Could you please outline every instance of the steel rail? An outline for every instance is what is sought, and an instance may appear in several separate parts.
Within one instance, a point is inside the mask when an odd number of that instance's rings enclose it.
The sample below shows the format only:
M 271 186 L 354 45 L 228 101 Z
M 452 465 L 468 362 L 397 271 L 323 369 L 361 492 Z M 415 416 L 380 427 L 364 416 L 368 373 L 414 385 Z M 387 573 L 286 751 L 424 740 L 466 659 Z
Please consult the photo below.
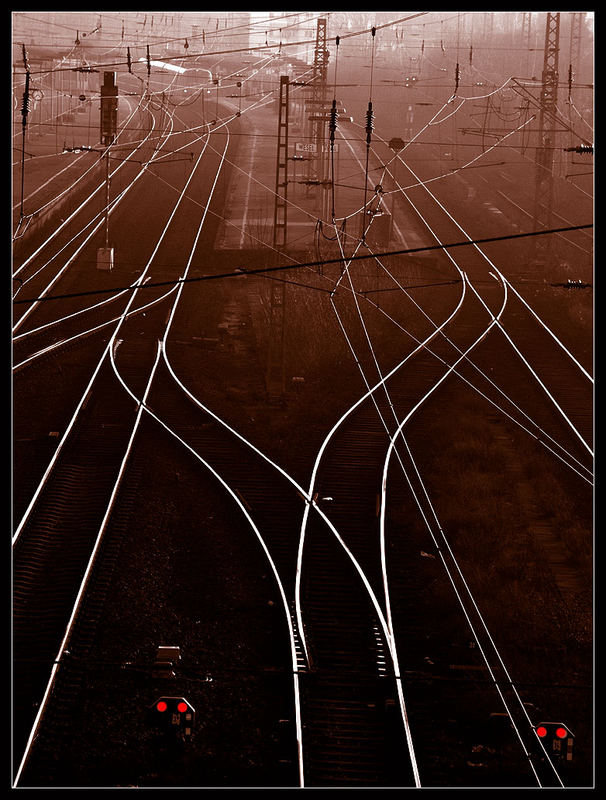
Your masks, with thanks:
M 564 411 L 516 346 L 503 327 L 502 323 L 499 321 L 499 327 L 502 332 L 520 358 L 529 370 L 573 432 L 592 457 L 594 453 Z M 478 244 L 474 242 L 467 232 L 423 182 L 422 185 L 424 189 L 461 232 L 463 235 L 482 257 L 490 267 L 496 271 L 500 278 L 505 284 L 506 278 L 490 258 L 484 252 Z M 407 163 L 402 161 L 403 165 L 409 170 L 418 181 L 418 177 L 412 169 Z
M 36 352 L 12 367 L 14 373 L 31 363 L 38 358 L 69 345 L 78 340 L 86 337 L 102 329 L 107 326 L 119 321 L 120 317 L 116 316 L 89 329 L 79 332 L 68 338 L 54 343 Z M 176 286 L 172 286 L 167 292 L 155 299 L 139 307 L 128 312 L 126 318 L 137 315 L 151 308 L 164 300 L 172 293 L 176 290 Z
M 194 450 L 188 446 L 188 448 L 220 482 L 232 497 L 245 515 L 252 529 L 260 542 L 273 573 L 279 589 L 287 622 L 289 634 L 295 698 L 295 721 L 297 745 L 298 767 L 300 786 L 304 787 L 303 752 L 303 741 L 299 681 L 299 668 L 294 629 L 290 611 L 289 604 L 279 572 L 261 532 L 254 522 L 241 500 L 237 491 L 231 488 L 215 469 Z M 191 398 L 192 394 L 177 376 L 173 369 L 167 354 L 166 346 L 183 287 L 182 282 L 178 288 L 177 294 L 169 315 L 160 345 L 162 356 L 172 378 L 187 396 Z M 193 256 L 197 246 L 224 159 L 223 159 L 217 171 L 206 206 L 199 225 L 184 274 L 188 274 Z M 150 409 L 146 409 L 151 416 L 161 421 Z M 205 410 L 201 403 L 196 398 L 196 403 L 201 409 Z M 229 138 L 225 147 L 224 156 L 229 145 Z
M 580 474 L 577 468 L 568 462 L 545 442 L 529 430 L 494 401 L 489 398 L 466 378 L 455 371 L 456 374 L 496 408 L 534 438 L 538 440 L 558 458 L 584 479 L 591 481 L 591 471 L 586 467 L 562 445 L 557 442 L 554 438 L 537 423 L 517 404 L 484 372 L 467 356 L 465 361 L 475 370 L 525 418 L 539 431 L 541 435 L 547 438 L 582 470 L 589 474 L 589 478 Z M 393 281 L 406 295 L 431 324 L 435 326 L 433 321 L 415 301 L 392 273 L 382 263 L 379 257 L 375 256 L 376 261 Z M 435 238 L 439 240 L 432 228 L 416 206 L 408 197 L 404 195 L 413 209 Z M 459 347 L 442 331 L 441 335 L 453 348 L 461 352 Z M 401 326 L 382 309 L 377 306 L 378 310 L 382 313 L 394 324 L 404 330 Z M 509 288 L 524 302 L 512 285 L 505 279 Z M 583 369 L 571 353 L 571 357 L 581 369 Z M 428 352 L 441 359 L 428 348 Z M 413 335 L 406 331 L 411 338 L 416 339 Z M 538 316 L 537 321 L 542 322 Z M 532 311 L 529 305 L 528 310 Z
M 385 512 L 385 499 L 387 472 L 387 467 L 391 453 L 395 450 L 400 465 L 428 530 L 433 538 L 433 533 L 410 479 L 397 452 L 395 445 L 396 440 L 400 435 L 413 462 L 412 455 L 403 434 L 403 428 L 412 416 L 443 382 L 451 373 L 459 362 L 487 336 L 494 323 L 494 319 L 467 349 L 443 374 L 417 403 L 413 407 L 399 424 L 395 433 L 390 435 L 390 442 L 384 464 L 381 488 L 380 519 L 380 533 L 379 538 L 381 557 L 383 584 L 386 606 L 386 612 L 393 650 L 392 654 L 398 687 L 400 700 L 403 705 L 404 700 L 397 651 L 397 645 L 393 627 L 386 559 L 384 524 Z M 502 306 L 499 315 L 503 313 L 507 300 L 507 294 L 505 290 Z M 466 612 L 463 605 L 461 605 L 463 611 L 467 619 Z M 444 561 L 444 566 L 448 570 Z
M 592 380 L 588 374 L 583 368 L 577 360 L 564 346 L 557 338 L 553 333 L 523 299 L 511 284 L 512 283 L 508 282 L 509 287 L 520 299 L 537 319 L 537 320 L 558 343 L 565 351 L 567 354 L 577 365 L 584 373 L 588 377 Z M 410 199 L 406 193 L 406 189 L 411 187 L 402 187 L 391 173 L 389 169 L 386 170 L 394 180 L 398 187 L 398 191 L 406 198 L 410 205 L 425 225 L 430 231 L 438 243 L 440 241 L 433 230 L 414 203 Z M 573 460 L 577 462 L 582 469 L 587 469 L 581 465 L 563 446 L 556 443 L 554 439 L 550 435 L 545 432 L 535 423 L 531 419 L 522 409 L 518 409 L 524 416 L 532 422 L 535 426 L 560 448 L 566 455 L 571 457 Z M 399 159 L 415 178 L 418 181 L 416 185 L 420 186 L 422 185 L 431 196 L 434 200 L 435 198 L 432 193 L 426 188 L 425 184 L 412 170 L 407 163 L 403 162 L 399 152 L 394 158 Z M 489 379 L 488 379 L 498 390 L 501 394 L 509 400 L 506 394 Z M 478 367 L 471 361 L 468 361 L 472 366 L 482 374 Z M 377 139 L 381 141 L 385 144 L 387 143 L 382 137 L 377 135 Z M 499 272 L 501 280 L 507 281 L 507 279 Z M 458 226 L 462 232 L 466 235 L 468 239 L 470 238 L 460 226 Z M 479 249 L 476 244 L 476 248 L 481 251 L 480 252 L 483 257 L 486 258 L 485 254 Z M 487 259 L 489 264 L 496 269 L 496 267 Z M 502 84 L 497 91 L 501 90 L 505 84 Z M 449 341 L 445 334 L 443 334 L 448 342 Z M 446 251 L 447 254 L 450 258 L 450 253 Z M 457 224 L 454 218 L 450 218 Z M 394 277 L 393 280 L 397 283 L 396 279 Z M 515 404 L 511 400 L 510 401 L 514 406 Z M 561 457 L 556 454 L 557 457 L 561 458 Z M 444 208 L 443 210 L 448 214 Z M 490 93 L 493 94 L 494 92 Z
M 90 240 L 103 223 L 103 216 L 106 210 L 108 214 L 116 208 L 118 204 L 139 178 L 145 174 L 146 167 L 142 167 L 130 184 L 122 191 L 118 197 L 111 201 L 109 206 L 94 216 L 59 252 L 70 244 L 93 223 L 95 219 L 99 217 L 99 221 L 84 241 L 66 263 L 39 294 L 40 298 L 46 295 L 67 269 L 73 259 Z M 13 332 L 19 329 L 22 324 L 37 305 L 39 301 L 34 301 L 21 316 L 13 328 Z M 15 275 L 44 247 L 48 244 L 63 225 L 63 223 L 37 250 L 17 271 Z M 99 186 L 64 222 L 71 220 L 90 200 L 99 189 Z M 38 272 L 50 264 L 58 254 L 54 254 Z M 122 162 L 112 175 L 126 163 Z M 156 149 L 155 153 L 160 152 Z
M 103 352 L 85 390 L 61 439 L 18 526 L 12 540 L 14 545 L 18 539 L 57 460 L 74 426 L 77 417 L 91 391 L 95 380 L 107 355 L 111 352 L 113 343 L 137 296 L 138 291 L 145 279 L 158 250 L 186 193 L 187 189 L 195 171 L 194 166 L 172 210 L 168 220 L 156 243 L 152 253 L 140 276 L 135 283 L 136 289 L 132 292 L 129 300 L 110 339 Z M 203 148 L 198 158 L 198 163 L 205 152 L 205 148 Z
M 83 205 L 86 205 L 104 186 L 104 184 L 100 184 L 77 209 L 68 216 L 53 232 L 13 273 L 13 277 L 17 276 L 30 262 L 45 247 L 68 225 L 71 220 L 78 212 Z M 111 179 L 124 165 L 145 143 L 151 136 L 152 129 L 142 141 L 138 143 L 134 150 L 129 154 L 125 160 L 121 162 L 111 174 Z M 139 108 L 143 101 L 143 97 L 140 103 L 131 115 L 130 120 Z
M 483 334 L 459 357 L 438 382 L 408 413 L 391 439 L 385 458 L 381 485 L 380 524 L 381 549 L 384 572 L 386 600 L 389 596 L 389 589 L 387 575 L 385 537 L 385 521 L 388 467 L 397 437 L 402 434 L 404 428 L 423 403 L 469 352 L 486 336 L 493 326 L 498 325 L 506 305 L 507 295 L 507 285 L 502 282 L 505 292 L 502 308 L 496 316 L 488 310 L 492 320 Z M 540 780 L 525 743 L 515 722 L 481 641 L 470 618 L 445 559 L 443 551 L 422 509 L 415 490 L 409 485 L 426 523 L 427 529 L 431 536 L 443 566 L 446 571 L 493 681 L 539 786 L 541 786 Z M 531 721 L 500 654 L 448 542 L 430 499 L 425 485 L 415 465 L 415 471 L 440 533 L 468 595 L 479 618 L 486 634 L 518 702 L 519 706 L 531 727 Z M 552 762 L 547 756 L 560 784 L 563 785 Z M 465 278 L 476 295 L 477 293 L 466 274 Z M 391 621 L 391 610 L 388 615 Z
M 24 215 L 24 219 L 32 217 L 38 214 L 48 206 L 55 202 L 65 194 L 72 190 L 88 173 L 94 169 L 96 165 L 93 164 L 77 177 L 75 181 L 67 188 L 58 192 L 52 199 L 45 202 L 34 211 Z M 85 157 L 87 153 L 82 153 L 73 161 L 69 163 L 64 167 L 39 186 L 27 196 L 23 200 L 26 201 L 34 197 L 37 193 L 57 179 L 60 175 L 69 170 Z M 145 99 L 141 97 L 135 108 L 131 112 L 126 120 L 122 123 L 121 128 L 125 129 Z M 53 153 L 48 156 L 40 156 L 46 158 L 53 158 L 57 157 L 58 153 Z M 12 206 L 13 211 L 19 207 L 19 202 Z M 121 132 L 116 136 L 116 142 L 119 137 Z M 58 115 L 54 118 L 56 119 L 61 115 Z M 23 221 L 22 219 L 19 224 Z
M 530 424 L 535 426 L 541 435 L 548 439 L 576 464 L 570 463 L 539 436 L 534 433 L 475 385 L 461 373 L 456 370 L 452 371 L 474 391 L 517 426 L 548 450 L 566 466 L 578 474 L 580 478 L 592 485 L 592 472 L 569 452 L 559 444 L 506 395 L 504 391 L 497 386 L 488 375 L 481 370 L 475 363 L 467 358 L 467 362 L 500 394 L 513 405 L 520 414 L 527 419 Z M 383 309 L 369 298 L 364 296 L 365 300 L 369 302 L 393 324 L 413 340 L 419 343 L 419 339 L 392 317 Z M 426 351 L 448 366 L 448 362 L 427 346 Z M 455 349 L 461 353 L 460 348 L 442 331 L 443 338 Z M 407 295 L 413 304 L 418 305 L 414 299 L 407 294 L 406 288 L 401 286 L 402 291 Z M 431 324 L 435 326 L 434 321 L 427 317 Z M 589 475 L 583 475 L 579 470 L 585 471 Z M 382 265 L 388 274 L 387 269 Z
M 76 618 L 82 603 L 89 581 L 93 566 L 96 560 L 108 523 L 111 512 L 122 480 L 143 412 L 144 403 L 150 390 L 156 368 L 159 362 L 160 349 L 158 346 L 156 356 L 141 403 L 138 408 L 136 417 L 114 486 L 86 568 L 58 651 L 52 666 L 49 679 L 41 701 L 20 762 L 15 778 L 14 785 L 18 786 L 23 771 L 27 763 L 33 743 L 36 737 L 52 691 L 60 665 L 68 644 Z
M 438 328 L 432 332 L 371 388 L 356 401 L 340 418 L 333 426 L 325 438 L 316 455 L 310 478 L 309 489 L 304 493 L 309 497 L 313 497 L 317 475 L 321 460 L 332 438 L 349 416 L 378 390 L 384 387 L 385 382 L 390 378 L 411 358 L 429 344 L 439 333 L 459 312 L 465 296 L 465 283 L 462 281 L 462 292 L 457 306 Z M 309 504 L 305 507 L 300 530 L 296 582 L 296 610 L 299 627 L 302 633 L 305 650 L 307 657 L 307 647 L 304 635 L 303 620 L 301 602 L 301 578 L 304 546 L 309 513 Z M 379 616 L 386 633 L 386 641 L 391 641 L 382 611 Z M 376 603 L 376 597 L 372 594 Z

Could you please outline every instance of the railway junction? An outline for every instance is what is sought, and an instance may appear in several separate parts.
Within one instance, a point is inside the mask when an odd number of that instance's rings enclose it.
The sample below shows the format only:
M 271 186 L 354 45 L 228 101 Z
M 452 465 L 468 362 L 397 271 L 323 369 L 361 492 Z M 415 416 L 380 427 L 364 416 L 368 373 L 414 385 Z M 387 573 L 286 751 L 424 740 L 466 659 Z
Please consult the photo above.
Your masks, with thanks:
M 12 784 L 14 788 L 592 788 L 594 784 L 593 501 L 593 15 L 588 12 L 13 12 L 12 335 L 13 460 L 12 603 Z

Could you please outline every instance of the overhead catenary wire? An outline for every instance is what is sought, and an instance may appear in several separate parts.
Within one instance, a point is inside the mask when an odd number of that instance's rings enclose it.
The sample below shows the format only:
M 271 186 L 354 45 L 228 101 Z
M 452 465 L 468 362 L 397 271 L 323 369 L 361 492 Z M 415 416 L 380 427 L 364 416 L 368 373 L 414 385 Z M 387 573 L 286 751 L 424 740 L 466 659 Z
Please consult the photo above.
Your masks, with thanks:
M 397 431 L 392 437 L 391 446 L 396 454 L 404 475 L 419 506 L 419 508 L 429 527 L 428 521 L 419 502 L 416 491 L 415 491 L 395 445 L 395 440 L 397 435 L 401 436 L 415 470 L 420 483 L 439 530 L 443 537 L 443 531 L 435 513 L 435 511 L 427 493 L 426 487 L 419 474 L 411 452 L 402 431 L 403 423 L 399 424 L 398 419 L 392 404 L 389 394 L 379 367 L 375 352 L 362 316 L 356 296 L 356 292 L 351 281 L 351 276 L 348 263 L 346 272 L 354 298 L 358 315 L 376 368 L 380 378 L 390 407 L 396 423 L 398 426 Z M 360 360 L 354 349 L 349 336 L 348 337 L 331 295 L 331 304 L 336 315 L 337 315 L 341 329 L 345 337 L 355 362 L 360 370 L 366 386 L 369 390 L 369 384 Z M 498 681 L 493 674 L 493 680 L 505 706 L 505 708 L 513 724 L 513 718 L 506 702 Z M 389 433 L 388 427 L 373 395 L 372 399 L 385 430 Z M 391 632 L 390 618 L 389 613 L 389 593 L 386 579 L 384 587 L 388 613 L 388 626 Z M 390 649 L 394 658 L 394 664 L 396 664 L 396 658 L 395 641 L 392 641 Z M 504 284 L 504 302 L 501 311 L 504 309 L 507 295 L 506 284 Z M 480 613 L 480 618 L 488 635 L 490 642 L 493 642 Z M 385 504 L 384 499 L 381 505 L 382 519 L 384 519 Z M 451 366 L 437 385 L 455 368 Z M 442 556 L 444 566 L 452 581 L 452 577 L 445 561 Z M 534 773 L 534 768 L 529 754 L 524 747 L 530 764 Z M 498 649 L 494 647 L 496 653 L 499 660 L 504 668 Z M 467 614 L 459 594 L 455 586 L 455 590 L 463 608 Z M 475 608 L 475 602 L 464 580 L 464 584 L 468 590 L 470 596 Z M 484 655 L 489 670 L 492 676 L 492 669 L 490 664 Z M 470 348 L 461 356 L 460 360 L 465 357 L 471 348 Z M 493 317 L 493 321 L 490 326 L 494 325 L 498 318 Z M 442 555 L 440 546 L 436 543 L 438 552 Z M 523 745 L 522 738 L 518 731 L 518 736 Z M 510 678 L 509 685 L 515 688 Z M 517 691 L 516 691 L 516 696 L 521 705 Z M 483 338 L 484 334 L 477 340 L 478 342 Z M 385 477 L 382 484 L 385 489 Z M 383 569 L 384 580 L 385 578 L 385 569 Z M 505 673 L 509 679 L 506 668 Z M 529 723 L 528 715 L 526 714 Z M 481 641 L 477 639 L 478 643 Z M 395 667 L 397 672 L 397 665 Z M 482 646 L 480 645 L 482 651 Z
M 372 31 L 394 26 L 400 23 L 410 21 L 420 16 L 423 16 L 429 12 L 419 12 L 375 26 L 341 34 L 341 39 L 359 36 Z M 230 48 L 223 50 L 216 50 L 212 52 L 213 57 L 241 53 L 254 53 L 258 51 L 277 49 L 279 44 L 269 44 L 251 47 Z M 202 52 L 191 53 L 185 54 L 171 54 L 170 61 L 181 61 L 194 60 L 206 54 Z M 91 68 L 108 69 L 126 65 L 126 61 L 115 61 L 115 62 L 91 64 Z M 297 42 L 282 42 L 282 49 L 315 44 L 315 39 L 310 39 Z M 71 68 L 58 68 L 52 71 L 71 71 Z M 47 68 L 37 72 L 48 72 Z M 181 37 L 178 41 L 183 41 Z
M 402 424 L 398 425 L 398 420 L 376 357 L 375 351 L 369 336 L 368 330 L 363 318 L 356 295 L 358 294 L 353 286 L 348 263 L 345 273 L 347 276 L 356 306 L 358 317 L 359 318 L 376 368 L 390 407 L 398 428 L 397 432 L 402 438 L 406 447 L 409 456 L 417 473 L 417 475 L 434 516 L 440 532 L 441 528 L 423 482 L 419 474 L 415 463 L 402 431 Z M 360 359 L 353 346 L 350 338 L 347 334 L 345 327 L 331 295 L 331 303 L 333 310 L 337 317 L 340 327 L 349 347 L 355 362 L 361 373 L 367 389 L 371 389 Z M 395 435 L 392 439 L 393 449 L 396 454 L 404 475 L 411 489 L 423 516 L 427 520 L 421 507 L 416 493 L 398 452 L 395 446 Z M 373 394 L 372 399 L 382 424 L 389 436 L 389 430 L 386 422 L 379 408 Z M 507 712 L 513 723 L 513 718 L 502 693 L 498 682 L 493 674 L 493 680 L 505 706 Z M 388 613 L 388 627 L 393 637 L 393 635 L 389 619 L 389 594 L 387 582 L 385 579 L 384 588 Z M 392 638 L 390 648 L 394 662 L 394 666 L 396 673 L 398 673 L 395 643 Z M 492 670 L 489 662 L 486 660 L 487 665 L 492 676 Z M 444 566 L 450 577 L 450 572 L 444 560 Z M 497 656 L 502 663 L 498 650 L 495 649 Z M 450 367 L 445 375 L 454 369 L 454 367 Z M 384 514 L 384 503 L 382 503 L 382 514 Z M 340 248 L 343 256 L 343 251 L 339 240 Z M 437 545 L 438 552 L 441 552 L 439 545 Z M 383 568 L 384 580 L 386 574 Z M 518 733 L 521 742 L 523 743 L 520 734 Z M 506 286 L 504 286 L 505 292 L 506 299 Z M 511 680 L 508 682 L 513 686 Z M 403 707 L 403 712 L 405 717 L 405 711 Z M 360 241 L 358 248 L 362 243 Z M 385 485 L 385 479 L 382 484 Z M 495 323 L 492 321 L 491 326 Z M 490 634 L 488 634 L 491 642 Z M 465 357 L 466 354 L 460 357 Z M 532 767 L 532 762 L 529 760 Z
M 496 91 L 496 90 L 495 89 L 495 91 Z
M 143 287 L 138 287 L 139 290 L 182 283 L 190 283 L 241 277 L 245 275 L 252 275 L 312 267 L 314 268 L 331 264 L 342 264 L 347 261 L 369 260 L 374 258 L 378 255 L 382 257 L 403 255 L 442 250 L 488 243 L 516 240 L 529 237 L 549 235 L 566 232 L 584 230 L 593 227 L 593 223 L 592 223 L 499 236 L 473 239 L 449 243 L 386 251 L 376 254 L 364 254 L 291 264 L 252 269 L 240 268 L 230 272 L 205 275 L 165 281 L 149 282 Z M 111 288 L 99 288 L 84 291 L 13 300 L 13 305 L 44 301 L 57 300 L 97 294 L 103 294 L 132 289 L 131 285 Z
M 270 277 L 269 275 L 268 277 Z
M 569 358 L 571 358 L 586 376 L 587 377 L 591 380 L 593 380 L 592 379 L 587 372 L 579 363 L 574 357 L 567 349 L 563 347 L 562 343 L 557 339 L 552 332 L 547 329 L 548 333 L 550 333 L 555 340 L 558 345 L 564 349 Z M 508 281 L 503 277 L 505 276 L 501 276 L 501 278 L 505 283 L 505 284 L 511 288 L 513 288 L 510 281 Z M 452 260 L 452 258 L 449 253 L 448 251 L 449 250 L 445 251 L 449 258 Z M 520 298 L 524 304 L 524 300 L 519 295 L 519 293 L 516 292 Z M 394 282 L 398 283 L 396 279 L 391 276 L 394 281 Z M 541 320 L 539 320 L 540 324 L 541 324 L 545 327 Z M 385 270 L 385 267 L 382 268 Z M 417 209 L 417 213 L 419 213 L 418 211 Z M 377 260 L 378 262 L 378 258 L 377 256 Z M 485 258 L 487 257 L 485 256 L 484 256 Z M 545 433 L 543 432 L 542 432 L 543 434 Z
M 266 276 L 276 280 L 279 280 L 279 278 L 267 275 L 269 276 Z M 334 212 L 334 202 L 333 204 L 333 210 Z M 333 212 L 333 217 L 334 217 L 334 213 Z
M 479 367 L 467 357 L 466 359 L 472 368 L 498 392 L 528 423 L 521 422 L 502 406 L 493 400 L 463 374 L 455 369 L 454 373 L 467 385 L 487 402 L 533 439 L 550 452 L 584 481 L 591 483 L 591 470 L 586 467 L 541 427 Z M 360 295 L 372 305 L 391 323 L 400 330 L 408 335 L 417 345 L 421 344 L 420 339 L 404 327 L 368 296 L 374 292 L 357 291 Z M 396 284 L 394 291 L 402 292 L 435 328 L 435 324 L 422 308 L 408 292 L 416 286 L 403 285 L 382 265 L 384 270 Z M 426 346 L 427 351 L 446 366 L 450 366 L 444 359 L 430 348 Z M 460 353 L 462 352 L 442 330 L 441 335 Z M 507 281 L 507 286 L 515 292 L 511 282 Z M 458 283 L 461 279 L 453 279 L 450 283 Z M 538 317 L 540 324 L 545 325 Z M 533 426 L 533 431 L 527 425 Z

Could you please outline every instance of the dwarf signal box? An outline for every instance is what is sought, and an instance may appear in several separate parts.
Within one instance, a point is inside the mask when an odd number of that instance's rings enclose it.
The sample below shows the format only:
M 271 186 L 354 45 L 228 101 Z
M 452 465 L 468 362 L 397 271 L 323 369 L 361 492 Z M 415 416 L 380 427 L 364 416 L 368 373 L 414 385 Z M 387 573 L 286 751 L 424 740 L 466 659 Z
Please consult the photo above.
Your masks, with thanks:
M 192 735 L 195 721 L 195 710 L 191 704 L 183 697 L 172 697 L 162 696 L 149 709 L 151 717 L 156 724 L 167 732 L 171 732 L 176 733 L 188 738 Z
M 574 736 L 567 726 L 559 722 L 541 722 L 535 728 L 536 735 L 542 742 L 547 754 L 562 760 L 568 761 L 572 761 L 572 755 Z

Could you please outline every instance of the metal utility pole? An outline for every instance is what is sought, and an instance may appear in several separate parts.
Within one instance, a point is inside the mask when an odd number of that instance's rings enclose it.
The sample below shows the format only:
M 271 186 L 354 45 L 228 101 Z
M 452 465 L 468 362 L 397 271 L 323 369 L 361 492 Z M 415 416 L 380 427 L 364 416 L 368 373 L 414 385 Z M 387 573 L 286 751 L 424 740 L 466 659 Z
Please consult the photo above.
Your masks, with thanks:
M 30 94 L 29 90 L 30 80 L 30 74 L 27 70 L 25 81 L 25 89 L 23 95 L 21 112 L 22 118 L 22 142 L 21 165 L 21 190 L 20 213 L 20 219 L 23 220 L 24 186 L 25 156 L 25 146 L 26 136 L 27 118 L 30 107 Z
M 572 91 L 574 80 L 577 75 L 580 68 L 581 52 L 582 22 L 582 12 L 573 12 L 571 15 L 569 63 L 568 72 L 568 93 L 567 100 L 569 113 L 570 129 L 570 147 L 575 146 L 575 140 L 572 121 Z
M 521 25 L 523 45 L 526 50 L 526 66 L 525 75 L 529 78 L 529 65 L 531 41 L 532 16 L 532 12 L 522 12 L 522 23 Z
M 22 142 L 21 165 L 21 190 L 20 213 L 20 220 L 23 220 L 24 186 L 25 156 L 25 150 L 27 119 L 30 108 L 30 77 L 28 57 L 25 44 L 22 44 L 22 52 L 25 71 L 25 83 L 21 109 L 22 121 Z
M 536 153 L 535 182 L 535 205 L 534 209 L 535 231 L 545 230 L 551 227 L 553 210 L 553 173 L 556 131 L 556 117 L 557 109 L 560 13 L 547 12 L 546 19 L 545 41 L 538 132 L 539 139 Z M 549 236 L 537 236 L 535 240 L 535 257 L 543 262 L 550 254 L 551 248 L 551 240 Z
M 273 234 L 273 248 L 276 264 L 286 245 L 287 233 L 288 146 L 289 110 L 289 77 L 281 75 L 278 112 L 278 142 L 277 147 Z M 285 316 L 286 284 L 281 281 L 270 281 L 270 309 L 266 385 L 270 400 L 277 400 L 284 394 L 285 388 L 284 338 Z

